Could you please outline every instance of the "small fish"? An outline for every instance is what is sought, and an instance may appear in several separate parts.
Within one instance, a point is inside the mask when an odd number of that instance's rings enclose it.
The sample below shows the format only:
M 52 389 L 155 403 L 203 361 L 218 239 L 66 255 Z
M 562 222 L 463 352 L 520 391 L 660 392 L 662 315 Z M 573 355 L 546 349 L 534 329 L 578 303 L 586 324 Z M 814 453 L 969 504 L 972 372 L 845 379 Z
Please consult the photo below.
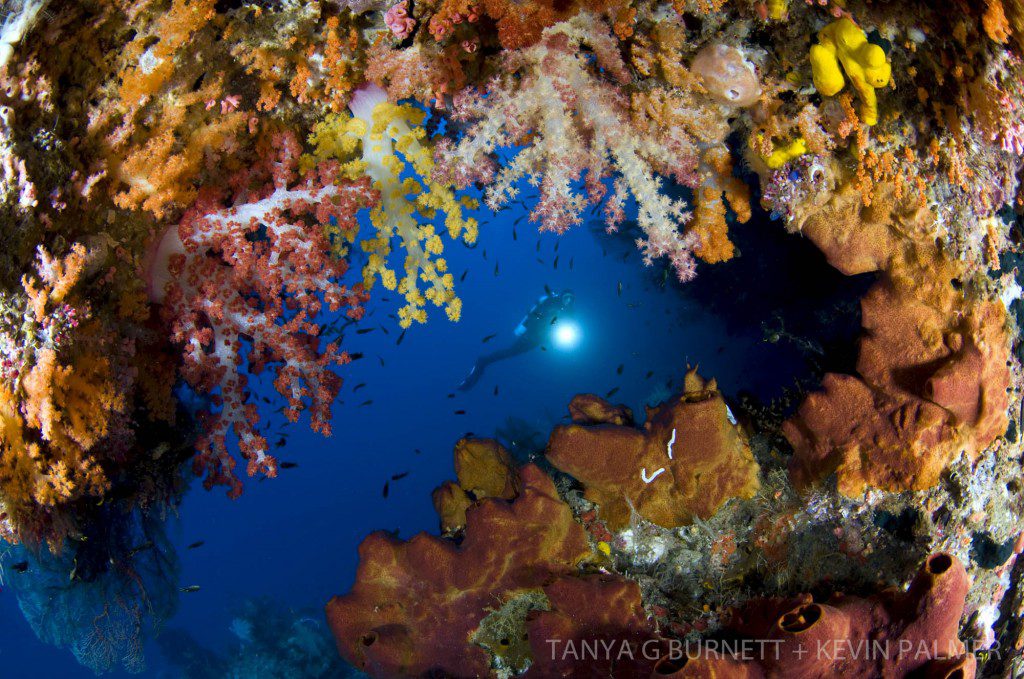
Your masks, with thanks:
M 550 287 L 546 284 L 544 284 L 544 290 L 546 294 L 546 295 L 551 296 L 553 293 Z
M 373 399 L 369 399 L 361 403 L 359 407 L 363 407 L 368 406 L 373 404 Z
M 422 454 L 422 453 L 421 449 L 417 448 L 415 448 L 414 451 L 414 453 L 418 455 Z
M 383 325 L 379 325 L 379 327 L 381 330 L 385 335 L 389 335 L 390 334 L 388 330 Z
M 623 284 L 620 280 L 617 285 L 617 296 L 621 296 L 623 288 Z
M 460 278 L 460 282 L 464 282 L 468 273 L 468 269 L 466 269 L 463 273 Z
M 624 368 L 624 364 L 620 364 L 617 368 L 616 373 L 618 375 L 622 375 Z
M 206 541 L 202 540 L 199 540 L 188 545 L 186 549 L 196 549 L 204 545 Z
M 487 252 L 485 247 L 482 252 L 484 260 L 487 260 Z
M 363 335 L 374 331 L 376 329 L 374 328 L 365 328 L 361 329 L 357 329 L 356 334 L 361 335 Z
M 571 272 L 574 268 L 574 257 L 571 257 L 570 259 L 569 268 Z
M 497 385 L 496 384 L 493 391 L 493 395 L 496 396 L 498 396 L 499 392 L 499 386 Z
M 283 436 L 277 440 L 274 444 L 275 448 L 279 448 L 283 447 L 286 443 L 286 439 Z
M 408 471 L 404 472 L 403 472 L 392 475 L 391 480 L 391 481 L 395 481 L 400 480 L 408 476 L 409 472 Z
M 24 573 L 28 570 L 29 566 L 28 561 L 22 561 L 12 564 L 12 569 L 19 573 Z
M 495 264 L 494 272 L 494 276 L 498 277 L 500 270 L 500 265 L 497 261 Z
M 513 224 L 512 233 L 514 242 L 515 241 L 517 241 L 517 232 L 515 224 Z M 522 217 L 519 218 L 516 223 L 522 219 Z
M 358 391 L 366 386 L 366 382 L 364 382 L 357 384 L 353 389 L 353 393 L 357 392 Z
M 385 366 L 385 362 L 382 356 L 378 356 L 379 362 L 380 362 L 380 366 L 383 367 Z
M 403 341 L 406 334 L 406 330 L 404 329 L 403 329 L 396 342 L 396 346 L 401 344 Z
M 536 252 L 539 252 L 541 244 L 541 242 L 539 238 L 536 244 Z
M 465 415 L 467 411 L 463 409 L 459 409 L 454 411 L 454 414 L 459 415 Z
M 349 354 L 349 358 L 353 361 L 358 360 L 364 358 L 364 354 L 361 352 L 357 352 Z
M 298 467 L 298 463 L 293 462 L 289 461 L 284 461 L 279 464 L 279 467 L 283 469 L 292 469 Z
M 554 246 L 554 250 L 552 250 L 556 253 L 558 252 L 560 243 L 562 241 L 556 241 Z
M 619 391 L 619 387 L 616 387 L 608 391 L 605 397 L 606 399 L 610 399 L 613 396 Z
M 652 371 L 648 371 L 646 374 L 645 379 L 649 379 L 653 376 L 654 372 Z
M 554 316 L 549 324 L 553 326 L 556 322 L 557 322 L 558 318 L 557 316 Z
M 449 393 L 448 395 L 447 393 L 447 398 L 452 399 L 456 398 L 455 397 L 455 393 Z
M 202 588 L 198 585 L 191 585 L 180 588 L 181 593 L 192 593 L 199 592 Z
M 486 336 L 482 339 L 482 343 L 486 343 L 498 336 L 497 335 L 497 333 L 493 333 Z
M 553 261 L 553 268 L 557 269 L 559 260 L 559 255 L 556 255 Z
M 129 556 L 133 556 L 144 551 L 152 549 L 155 545 L 152 541 L 148 541 L 134 548 L 129 551 Z
M 386 499 L 388 497 L 389 493 L 389 482 L 385 482 L 382 492 L 382 497 Z

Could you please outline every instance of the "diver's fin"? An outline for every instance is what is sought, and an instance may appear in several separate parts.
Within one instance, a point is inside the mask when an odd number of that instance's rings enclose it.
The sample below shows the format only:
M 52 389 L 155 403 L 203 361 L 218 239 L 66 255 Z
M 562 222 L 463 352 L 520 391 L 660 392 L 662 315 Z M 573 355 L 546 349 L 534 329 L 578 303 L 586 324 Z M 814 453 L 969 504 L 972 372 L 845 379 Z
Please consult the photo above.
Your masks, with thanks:
M 478 360 L 469 373 L 458 386 L 457 389 L 461 391 L 467 391 L 474 387 L 480 379 L 484 371 L 485 363 Z

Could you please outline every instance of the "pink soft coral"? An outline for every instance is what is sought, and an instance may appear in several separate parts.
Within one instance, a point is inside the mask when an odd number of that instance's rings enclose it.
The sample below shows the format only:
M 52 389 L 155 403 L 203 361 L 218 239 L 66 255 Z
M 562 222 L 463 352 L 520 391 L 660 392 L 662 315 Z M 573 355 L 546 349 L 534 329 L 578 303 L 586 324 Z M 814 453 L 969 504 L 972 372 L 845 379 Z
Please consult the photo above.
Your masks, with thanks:
M 638 243 L 646 261 L 667 256 L 682 281 L 691 279 L 696 269 L 692 251 L 700 243 L 695 235 L 684 231 L 690 215 L 684 202 L 664 195 L 659 171 L 690 187 L 697 184 L 698 149 L 691 139 L 662 134 L 660 138 L 637 131 L 631 120 L 629 103 L 621 90 L 632 78 L 608 26 L 592 15 L 583 14 L 545 29 L 539 43 L 507 55 L 505 73 L 489 83 L 486 93 L 467 90 L 454 98 L 453 117 L 471 124 L 459 144 L 438 144 L 437 172 L 442 179 L 465 186 L 478 181 L 489 185 L 485 199 L 494 210 L 516 198 L 518 181 L 525 178 L 539 187 L 540 199 L 530 218 L 541 223 L 541 229 L 562 232 L 581 222 L 586 205 L 599 203 L 607 193 L 603 179 L 618 175 L 605 210 L 608 227 L 613 230 L 624 217 L 623 205 L 630 194 L 635 198 L 639 209 L 638 222 L 646 237 Z M 497 148 L 524 146 L 502 167 L 491 158 Z M 582 180 L 583 192 L 576 188 Z
M 410 35 L 415 27 L 416 23 L 415 19 L 409 15 L 408 0 L 402 0 L 388 9 L 384 16 L 385 24 L 398 39 L 403 40 Z
M 275 389 L 287 400 L 285 415 L 294 422 L 308 404 L 313 429 L 329 436 L 330 407 L 340 388 L 340 379 L 329 367 L 350 360 L 335 342 L 320 349 L 315 318 L 325 304 L 332 312 L 348 305 L 347 315 L 358 319 L 367 296 L 360 284 L 350 288 L 338 283 L 348 269 L 346 260 L 334 257 L 324 229 L 330 221 L 342 234 L 357 230 L 356 212 L 377 197 L 367 182 L 338 182 L 337 165 L 325 163 L 299 178 L 296 171 L 300 148 L 293 135 L 278 135 L 273 142 L 276 157 L 269 153 L 265 162 L 231 179 L 230 198 L 217 192 L 203 192 L 178 225 L 167 230 L 155 245 L 147 271 L 151 299 L 163 303 L 163 316 L 172 328 L 173 339 L 184 347 L 183 377 L 199 393 L 219 392 L 214 399 L 221 409 L 202 413 L 204 432 L 197 444 L 196 474 L 206 473 L 205 486 L 228 485 L 231 498 L 241 494 L 241 483 L 233 471 L 235 461 L 227 452 L 226 439 L 230 429 L 238 436 L 240 452 L 248 463 L 248 474 L 276 475 L 276 460 L 268 454 L 267 440 L 257 432 L 257 407 L 248 401 L 247 377 L 241 371 L 244 343 L 252 343 L 248 356 L 249 372 L 257 373 L 273 363 Z

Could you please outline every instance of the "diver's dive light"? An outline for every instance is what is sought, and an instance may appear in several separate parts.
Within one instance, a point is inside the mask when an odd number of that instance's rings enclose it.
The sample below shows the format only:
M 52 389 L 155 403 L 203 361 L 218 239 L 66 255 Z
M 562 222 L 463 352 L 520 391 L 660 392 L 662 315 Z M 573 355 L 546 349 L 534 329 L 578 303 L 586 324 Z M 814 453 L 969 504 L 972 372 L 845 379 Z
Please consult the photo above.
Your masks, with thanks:
M 579 326 L 571 320 L 560 320 L 554 325 L 552 334 L 554 343 L 559 349 L 570 350 L 577 346 L 581 337 L 581 332 Z

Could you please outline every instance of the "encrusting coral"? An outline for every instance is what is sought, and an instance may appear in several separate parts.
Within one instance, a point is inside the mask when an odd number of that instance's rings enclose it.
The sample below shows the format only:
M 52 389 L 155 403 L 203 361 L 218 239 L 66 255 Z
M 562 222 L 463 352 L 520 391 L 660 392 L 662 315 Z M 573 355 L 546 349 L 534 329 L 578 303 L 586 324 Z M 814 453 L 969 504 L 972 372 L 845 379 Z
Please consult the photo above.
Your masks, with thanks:
M 780 401 L 760 407 L 738 398 L 741 430 L 714 385 L 688 375 L 686 393 L 651 412 L 641 429 L 627 408 L 583 395 L 569 405 L 573 424 L 555 431 L 546 460 L 566 474 L 516 469 L 499 442 L 467 439 L 456 448 L 456 478 L 434 494 L 446 539 L 370 537 L 355 591 L 330 605 L 342 652 L 374 673 L 564 674 L 572 664 L 540 659 L 543 634 L 659 641 L 723 627 L 726 607 L 762 594 L 791 595 L 834 565 L 852 585 L 904 582 L 910 564 L 932 550 L 954 553 L 973 576 L 963 632 L 989 644 L 1023 626 L 1005 598 L 1020 582 L 1019 426 L 1020 365 L 1009 349 L 1019 302 L 1024 124 L 1024 4 L 1017 0 L 910 2 L 423 0 L 244 3 L 207 0 L 28 1 L 4 16 L 0 39 L 0 447 L 0 536 L 57 550 L 90 534 L 82 529 L 102 513 L 164 508 L 181 495 L 185 463 L 237 496 L 235 439 L 250 473 L 275 473 L 249 380 L 268 369 L 289 420 L 308 410 L 313 428 L 327 433 L 346 352 L 320 335 L 333 312 L 357 321 L 376 281 L 404 296 L 395 320 L 404 327 L 425 321 L 431 304 L 456 321 L 463 309 L 443 250 L 476 239 L 476 194 L 493 210 L 521 200 L 541 230 L 561 232 L 600 215 L 608 231 L 633 229 L 645 264 L 666 264 L 685 282 L 706 265 L 765 253 L 735 246 L 729 230 L 752 217 L 752 190 L 773 218 L 814 242 L 839 271 L 878 276 L 861 305 L 863 333 L 854 374 L 829 373 L 794 415 Z M 953 594 L 918 580 L 911 592 L 800 603 L 785 632 L 849 624 L 870 637 L 863 610 L 891 637 L 950 641 L 962 598 L 957 560 L 936 556 L 926 566 Z M 774 666 L 728 658 L 716 667 L 599 666 L 600 671 L 788 676 L 821 671 L 793 660 Z M 974 671 L 955 648 L 919 667 L 875 666 L 876 673 Z M 204 403 L 191 413 L 173 396 L 176 376 Z M 761 600 L 759 614 L 774 624 L 792 611 Z
M 686 376 L 683 393 L 656 407 L 649 409 L 643 429 L 634 428 L 631 420 L 613 412 L 611 419 L 602 419 L 610 406 L 593 407 L 596 397 L 577 397 L 569 407 L 576 423 L 554 429 L 548 445 L 546 457 L 554 466 L 580 480 L 585 487 L 587 499 L 599 505 L 602 519 L 614 530 L 627 525 L 633 511 L 653 523 L 670 528 L 690 523 L 695 517 L 707 518 L 732 497 L 751 497 L 759 487 L 758 470 L 745 435 L 734 422 L 714 380 L 705 381 L 692 369 Z M 587 410 L 585 418 L 578 416 L 581 410 Z

